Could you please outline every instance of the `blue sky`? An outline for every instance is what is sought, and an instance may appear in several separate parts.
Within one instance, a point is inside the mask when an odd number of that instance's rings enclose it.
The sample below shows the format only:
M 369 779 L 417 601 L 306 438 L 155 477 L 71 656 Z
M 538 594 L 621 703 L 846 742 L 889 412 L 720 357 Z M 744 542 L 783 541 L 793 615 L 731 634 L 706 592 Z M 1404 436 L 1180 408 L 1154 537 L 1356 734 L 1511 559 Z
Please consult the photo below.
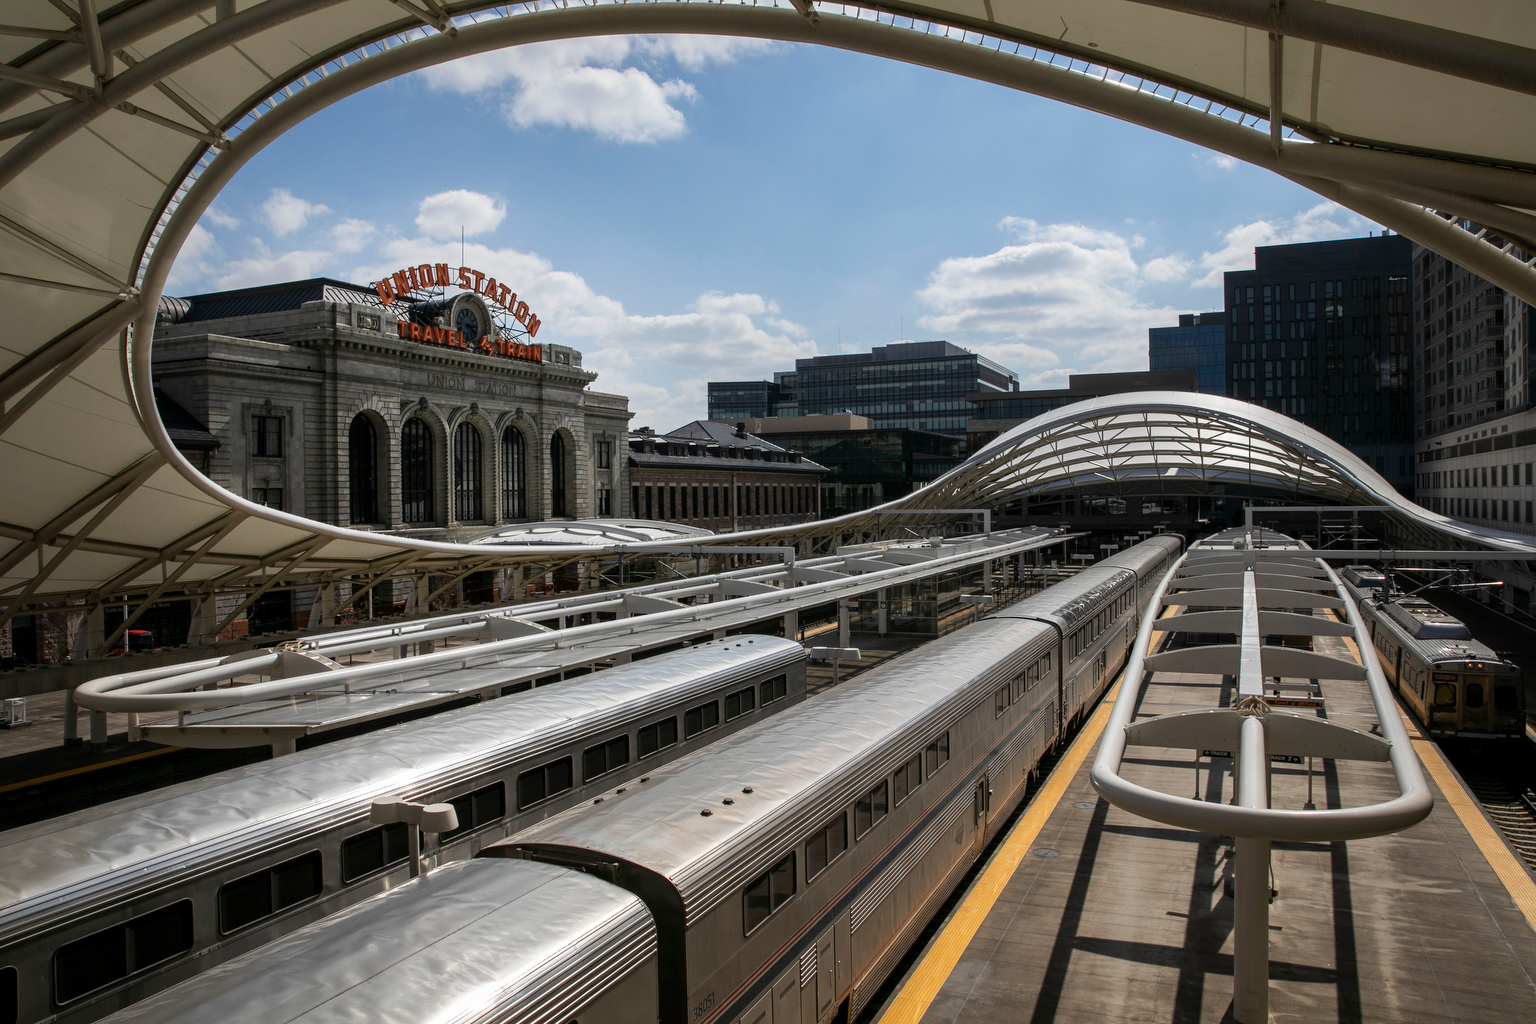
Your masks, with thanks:
M 466 262 L 511 284 L 545 321 L 538 338 L 580 348 L 600 390 L 630 395 L 635 424 L 668 429 L 704 414 L 707 380 L 767 377 L 806 355 L 859 350 L 900 339 L 947 338 L 1015 368 L 1028 386 L 1063 386 L 1068 373 L 1146 368 L 1146 327 L 1173 323 L 1177 313 L 1221 307 L 1220 271 L 1251 268 L 1253 245 L 1362 235 L 1375 226 L 1282 179 L 1136 127 L 1039 98 L 924 69 L 818 47 L 705 37 L 615 37 L 533 45 L 470 58 L 383 85 L 315 116 L 261 153 L 226 189 L 183 250 L 166 291 L 181 295 L 324 274 L 365 283 L 408 263 L 459 260 L 459 225 L 466 228 Z

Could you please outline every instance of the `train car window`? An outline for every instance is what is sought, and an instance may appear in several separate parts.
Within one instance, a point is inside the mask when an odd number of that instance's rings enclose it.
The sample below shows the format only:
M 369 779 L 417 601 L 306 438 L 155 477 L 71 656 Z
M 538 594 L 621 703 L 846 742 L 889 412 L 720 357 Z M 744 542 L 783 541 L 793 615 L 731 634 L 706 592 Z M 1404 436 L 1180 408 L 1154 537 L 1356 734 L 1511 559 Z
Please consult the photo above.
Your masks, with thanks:
M 583 754 L 583 782 L 588 782 L 629 763 L 629 739 L 626 735 L 586 749 Z
M 1488 681 L 1487 677 L 1476 677 L 1468 676 L 1465 681 L 1464 694 L 1466 708 L 1481 708 L 1485 706 L 1486 685 Z
M 344 884 L 348 884 L 392 864 L 404 861 L 408 855 L 408 826 L 404 823 L 396 823 L 372 829 L 344 840 L 341 846 L 341 879 Z
M 503 783 L 497 782 L 489 786 L 449 801 L 455 809 L 459 824 L 456 829 L 440 834 L 440 840 L 444 842 L 505 817 L 505 791 Z M 546 777 L 546 782 L 553 786 L 563 781 L 563 784 L 549 790 L 551 796 L 570 788 L 571 784 L 570 758 L 545 766 L 552 773 Z M 559 773 L 563 766 L 563 776 Z
M 221 934 L 227 934 L 248 926 L 299 903 L 320 895 L 322 889 L 321 854 L 315 851 L 273 867 L 233 880 L 220 887 L 218 895 L 218 908 Z
M 56 1004 L 63 1005 L 108 985 L 145 970 L 191 949 L 193 937 L 192 902 L 184 900 L 98 932 L 60 947 L 53 957 L 54 997 Z
M 677 721 L 675 716 L 642 728 L 638 732 L 638 756 L 643 758 L 678 742 Z
M 760 684 L 761 699 L 760 704 L 764 706 L 777 700 L 782 699 L 787 695 L 787 676 L 783 674 L 764 681 Z
M 1436 683 L 1434 690 L 1434 706 L 1444 708 L 1455 708 L 1457 703 L 1457 689 L 1454 683 Z
M 832 862 L 836 860 L 847 848 L 847 825 L 845 813 L 841 812 L 835 818 L 805 842 L 806 874 L 807 881 L 814 879 Z
M 926 747 L 925 754 L 926 769 L 925 776 L 930 777 L 944 764 L 949 760 L 950 749 L 949 732 L 946 731 Z
M 921 771 L 922 755 L 914 755 L 906 764 L 896 770 L 893 779 L 894 796 L 896 805 L 900 805 L 910 793 L 919 787 L 922 780 Z
M 1038 663 L 1029 667 L 1026 672 L 1026 683 L 1025 687 L 1026 691 L 1037 685 L 1040 679 L 1040 664 Z
M 517 783 L 517 810 L 522 810 L 552 796 L 570 789 L 572 785 L 572 767 L 571 758 L 567 757 L 520 774 Z
M 884 780 L 856 801 L 854 813 L 854 831 L 855 839 L 861 838 L 887 815 L 889 808 L 889 792 L 888 785 Z
M 755 709 L 755 696 L 753 687 L 748 687 L 740 691 L 729 695 L 725 699 L 725 720 L 729 721 Z
M 19 973 L 16 967 L 0 968 L 0 1024 L 17 1024 L 19 1017 Z
M 1010 686 L 1004 686 L 995 693 L 994 703 L 995 717 L 1001 716 L 1006 710 L 1010 703 Z
M 684 738 L 690 738 L 715 727 L 719 724 L 719 706 L 717 701 L 712 701 L 704 705 L 688 710 L 684 717 Z
M 794 853 L 791 852 L 746 887 L 743 896 L 744 934 L 750 934 L 791 898 L 795 891 Z
M 1511 685 L 1499 685 L 1494 688 L 1494 706 L 1496 711 L 1505 712 L 1518 712 L 1518 694 L 1516 688 Z

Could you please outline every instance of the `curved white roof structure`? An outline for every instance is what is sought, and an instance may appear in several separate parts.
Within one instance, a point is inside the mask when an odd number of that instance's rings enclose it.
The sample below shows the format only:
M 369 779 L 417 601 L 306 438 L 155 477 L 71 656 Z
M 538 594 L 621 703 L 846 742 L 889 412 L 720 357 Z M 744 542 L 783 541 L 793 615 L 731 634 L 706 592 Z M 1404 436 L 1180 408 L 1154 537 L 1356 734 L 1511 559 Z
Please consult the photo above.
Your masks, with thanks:
M 1534 303 L 1536 275 L 1517 249 L 1536 250 L 1536 61 L 1536 16 L 1527 0 L 1344 0 L 943 0 L 863 6 L 796 0 L 729 0 L 719 3 L 535 0 L 512 8 L 465 0 L 8 0 L 0 33 L 0 301 L 9 316 L 0 347 L 0 622 L 31 603 L 64 601 L 92 606 L 124 592 L 160 596 L 221 589 L 255 594 L 285 581 L 429 570 L 438 573 L 591 554 L 591 547 L 525 549 L 416 542 L 331 527 L 252 505 L 205 480 L 175 452 L 154 410 L 148 347 L 164 277 L 196 220 L 240 167 L 282 132 L 328 104 L 401 74 L 468 54 L 533 41 L 598 34 L 682 32 L 779 38 L 883 55 L 1058 99 L 1171 134 L 1287 176 L 1437 250 Z

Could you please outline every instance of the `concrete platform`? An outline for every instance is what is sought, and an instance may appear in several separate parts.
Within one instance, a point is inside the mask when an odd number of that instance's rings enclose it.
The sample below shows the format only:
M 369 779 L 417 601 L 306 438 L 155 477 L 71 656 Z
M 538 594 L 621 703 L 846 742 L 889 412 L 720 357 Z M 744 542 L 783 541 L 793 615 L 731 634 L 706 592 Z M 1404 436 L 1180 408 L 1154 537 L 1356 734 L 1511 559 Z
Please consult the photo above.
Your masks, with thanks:
M 1229 1020 L 1232 990 L 1232 901 L 1226 890 L 1232 854 L 1230 840 L 1163 826 L 1120 810 L 1097 797 L 1087 773 L 1110 706 L 1107 699 L 926 949 L 879 1018 L 882 1024 L 1044 1024 L 1048 1022 L 1167 1021 L 1188 1024 Z M 1536 883 L 1489 824 L 1438 751 L 1408 723 L 1434 789 L 1435 809 L 1421 824 L 1395 835 L 1346 843 L 1275 843 L 1272 869 L 1278 894 L 1271 907 L 1271 1020 L 1316 1022 L 1529 1022 L 1536 1018 Z M 1387 766 L 1371 762 L 1319 762 L 1314 784 L 1316 806 L 1360 805 L 1395 794 Z M 1190 753 L 1136 747 L 1123 765 L 1125 778 L 1194 796 L 1196 775 Z M 1142 716 L 1226 702 L 1213 677 L 1159 674 L 1144 696 Z M 1363 687 L 1324 683 L 1329 718 L 1366 730 L 1376 720 Z M 1300 807 L 1307 798 L 1305 765 L 1275 770 L 1274 807 Z M 1232 799 L 1231 761 L 1206 758 L 1198 778 L 1207 800 Z

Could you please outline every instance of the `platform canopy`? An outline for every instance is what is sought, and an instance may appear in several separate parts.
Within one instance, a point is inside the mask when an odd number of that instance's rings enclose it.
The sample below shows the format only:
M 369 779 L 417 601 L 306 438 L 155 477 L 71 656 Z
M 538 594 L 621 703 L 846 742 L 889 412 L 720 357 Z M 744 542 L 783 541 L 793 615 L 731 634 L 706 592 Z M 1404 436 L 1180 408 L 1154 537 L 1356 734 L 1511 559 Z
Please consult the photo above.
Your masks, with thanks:
M 148 350 L 165 275 L 193 226 L 235 172 L 273 139 L 327 105 L 400 75 L 462 56 L 532 41 L 625 33 L 694 33 L 774 38 L 881 55 L 1060 100 L 1178 137 L 1282 174 L 1440 252 L 1529 301 L 1536 301 L 1536 272 L 1525 262 L 1536 241 L 1536 17 L 1528 0 L 1349 0 L 944 0 L 865 7 L 794 0 L 730 0 L 714 3 L 542 0 L 514 6 L 412 0 L 8 0 L 0 24 L 0 203 L 0 480 L 0 620 L 43 602 L 95 606 L 124 593 L 159 597 L 226 589 L 247 595 L 294 580 L 363 579 L 400 571 L 446 573 L 555 558 L 556 549 L 446 545 L 356 532 L 265 509 L 216 487 L 178 456 L 155 412 Z M 815 103 L 785 81 L 786 103 Z

